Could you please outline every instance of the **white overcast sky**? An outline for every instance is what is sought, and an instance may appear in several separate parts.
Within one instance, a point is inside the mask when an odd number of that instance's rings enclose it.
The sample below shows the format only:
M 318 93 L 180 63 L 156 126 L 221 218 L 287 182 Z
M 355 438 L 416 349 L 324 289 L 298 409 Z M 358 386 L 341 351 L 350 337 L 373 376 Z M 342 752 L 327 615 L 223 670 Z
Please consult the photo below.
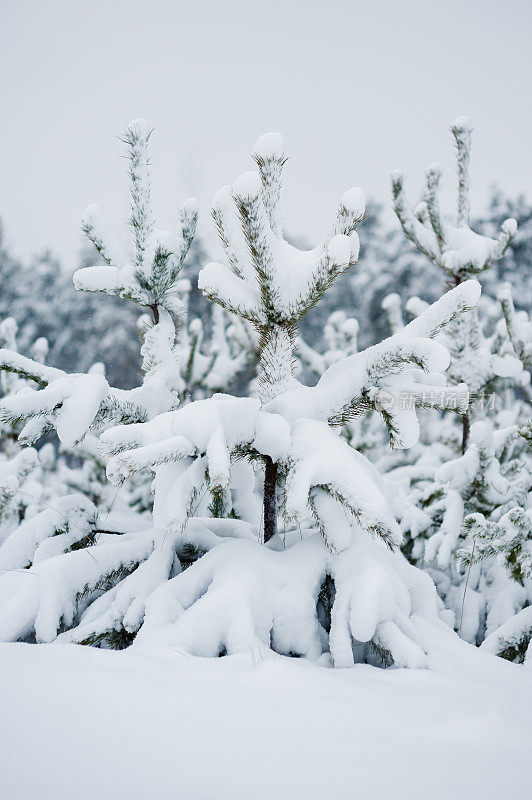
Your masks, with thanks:
M 284 195 L 286 228 L 313 241 L 325 233 L 341 194 L 352 185 L 361 185 L 368 195 L 389 204 L 389 173 L 399 166 L 407 170 L 412 198 L 417 198 L 425 165 L 437 159 L 446 170 L 446 198 L 451 201 L 455 173 L 448 124 L 457 115 L 469 114 L 475 126 L 473 160 L 473 203 L 483 206 L 489 185 L 496 180 L 507 192 L 528 191 L 532 183 L 530 84 L 532 3 L 528 0 L 273 0 L 141 0 L 0 0 L 0 73 L 2 116 L 0 127 L 0 211 L 9 244 L 23 258 L 49 247 L 60 255 L 68 269 L 74 267 L 80 243 L 79 220 L 85 205 L 96 200 L 117 223 L 127 215 L 127 184 L 118 136 L 131 118 L 144 115 L 155 128 L 152 140 L 153 203 L 162 228 L 172 228 L 177 206 L 190 194 L 199 198 L 203 232 L 210 233 L 209 206 L 216 190 L 252 165 L 248 154 L 259 134 L 274 130 L 283 132 L 291 159 L 287 166 Z

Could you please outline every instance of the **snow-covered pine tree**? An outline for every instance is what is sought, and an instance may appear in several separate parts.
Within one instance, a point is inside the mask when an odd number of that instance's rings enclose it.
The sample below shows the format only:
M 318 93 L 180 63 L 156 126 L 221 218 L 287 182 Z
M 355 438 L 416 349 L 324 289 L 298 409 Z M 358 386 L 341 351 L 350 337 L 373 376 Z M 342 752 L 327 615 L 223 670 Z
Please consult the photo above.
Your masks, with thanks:
M 0 542 L 3 542 L 12 531 L 25 518 L 34 514 L 40 503 L 50 500 L 49 474 L 53 465 L 53 445 L 45 445 L 39 453 L 32 447 L 22 447 L 17 440 L 21 427 L 15 422 L 0 422 Z M 0 388 L 2 398 L 14 397 L 20 392 L 30 391 L 36 385 L 11 372 L 2 371 L 0 375 Z M 0 322 L 0 363 L 3 355 L 9 353 L 9 349 L 16 350 L 18 325 L 13 318 L 8 317 Z M 30 346 L 30 353 L 37 363 L 44 363 L 48 350 L 48 341 L 41 337 Z
M 149 135 L 145 121 L 137 120 L 130 125 L 125 137 L 129 150 L 132 203 L 131 224 L 134 234 L 135 254 L 132 259 L 112 235 L 105 220 L 96 207 L 90 207 L 84 215 L 83 227 L 109 266 L 81 269 L 75 277 L 79 287 L 130 297 L 149 308 L 160 324 L 144 324 L 145 336 L 143 351 L 146 376 L 143 386 L 132 392 L 109 388 L 102 365 L 94 365 L 87 374 L 69 374 L 44 365 L 36 351 L 33 360 L 19 355 L 13 334 L 0 352 L 3 381 L 16 381 L 25 391 L 4 393 L 0 415 L 3 425 L 17 431 L 20 443 L 34 444 L 46 433 L 56 430 L 64 453 L 81 461 L 80 468 L 60 458 L 56 463 L 56 491 L 53 500 L 34 510 L 31 525 L 11 526 L 9 539 L 0 555 L 1 564 L 29 566 L 43 551 L 49 554 L 78 549 L 93 542 L 98 532 L 94 502 L 98 503 L 100 513 L 106 517 L 116 492 L 105 480 L 105 464 L 98 452 L 98 435 L 104 424 L 125 419 L 137 421 L 148 418 L 152 408 L 158 411 L 178 404 L 186 387 L 180 372 L 174 328 L 167 309 L 172 303 L 181 314 L 185 310 L 179 298 L 178 273 L 194 234 L 196 215 L 194 201 L 189 201 L 181 211 L 182 232 L 176 237 L 154 233 L 151 213 L 147 150 Z M 120 269 L 129 276 L 129 284 L 119 287 L 112 279 Z M 191 365 L 195 356 L 180 342 L 180 352 Z M 200 378 L 209 373 L 217 357 L 203 357 L 207 363 Z M 27 446 L 18 458 L 17 465 L 24 454 L 36 456 L 35 450 Z M 20 482 L 27 473 L 26 459 L 20 469 Z M 117 269 L 109 254 L 118 259 L 124 258 Z M 17 485 L 16 498 L 26 496 Z M 73 491 L 77 494 L 60 498 L 63 493 Z
M 54 446 L 48 442 L 37 450 L 32 447 L 21 447 L 17 440 L 21 430 L 20 420 L 11 417 L 2 423 L 2 452 L 0 462 L 0 572 L 23 569 L 62 550 L 67 542 L 73 548 L 93 542 L 96 510 L 90 499 L 80 493 L 77 486 L 75 494 L 67 494 L 67 488 L 62 475 L 58 473 Z M 1 375 L 3 398 L 14 402 L 34 390 L 36 385 L 28 372 L 3 371 Z M 10 352 L 17 352 L 17 326 L 15 320 L 8 318 L 0 322 L 0 363 L 10 363 Z M 44 364 L 48 350 L 48 341 L 41 337 L 32 344 L 30 351 L 34 365 Z M 31 364 L 30 359 L 25 359 L 26 364 Z
M 177 235 L 167 231 L 156 230 L 151 201 L 148 145 L 151 132 L 145 120 L 138 119 L 131 122 L 122 140 L 127 147 L 131 196 L 131 208 L 129 221 L 133 240 L 133 253 L 129 253 L 113 232 L 106 218 L 97 205 L 88 206 L 83 216 L 82 229 L 106 264 L 101 267 L 89 267 L 78 270 L 74 277 L 74 284 L 78 290 L 118 295 L 150 310 L 154 325 L 158 324 L 162 312 L 179 314 L 183 312 L 179 281 L 181 268 L 192 243 L 197 223 L 197 205 L 195 199 L 188 200 L 181 208 L 179 214 L 180 229 Z
M 518 428 L 528 396 L 529 375 L 522 369 L 529 364 L 530 323 L 525 312 L 515 312 L 509 286 L 498 288 L 499 305 L 489 297 L 482 299 L 483 321 L 478 308 L 452 323 L 439 338 L 451 350 L 450 382 L 465 381 L 474 394 L 474 417 L 487 420 L 474 422 L 469 439 L 469 416 L 465 416 L 461 440 L 462 456 L 451 453 L 457 437 L 450 420 L 441 418 L 436 434 L 432 425 L 427 427 L 428 434 L 409 465 L 401 465 L 388 475 L 395 484 L 396 513 L 406 538 L 403 549 L 413 564 L 424 565 L 434 579 L 447 607 L 454 613 L 455 626 L 464 638 L 479 644 L 529 602 L 530 589 L 523 571 L 519 576 L 504 568 L 504 537 L 499 522 L 511 516 L 524 520 L 531 484 L 530 464 Z M 432 165 L 427 172 L 425 200 L 414 212 L 406 204 L 403 173 L 395 173 L 392 180 L 395 209 L 406 235 L 429 260 L 447 274 L 452 284 L 458 284 L 467 276 L 487 271 L 504 253 L 516 234 L 515 220 L 505 220 L 497 240 L 479 236 L 469 229 L 469 165 L 471 125 L 462 117 L 450 126 L 457 144 L 459 185 L 456 227 L 444 221 L 438 206 L 439 167 Z M 476 555 L 485 559 L 465 573 L 460 567 L 459 548 L 471 549 L 471 536 L 475 536 Z M 387 302 L 397 324 L 401 325 L 397 301 L 392 298 Z M 421 311 L 417 299 L 406 305 L 413 315 Z M 495 545 L 497 531 L 501 536 L 499 550 Z
M 439 206 L 439 184 L 442 172 L 438 164 L 432 164 L 427 168 L 424 199 L 414 210 L 410 207 L 406 198 L 404 173 L 397 169 L 392 176 L 392 189 L 394 209 L 406 236 L 427 259 L 447 276 L 450 285 L 457 285 L 464 280 L 489 270 L 504 254 L 517 233 L 517 222 L 511 218 L 503 222 L 497 238 L 493 239 L 475 233 L 470 227 L 470 176 L 469 171 L 471 147 L 472 126 L 467 117 L 459 117 L 450 124 L 457 150 L 458 185 L 456 218 L 453 225 L 444 218 Z M 521 369 L 516 362 L 512 364 L 508 358 L 502 360 L 486 346 L 477 310 L 456 320 L 446 331 L 447 345 L 451 354 L 450 381 L 457 383 L 465 382 L 475 397 L 480 398 L 496 377 L 511 377 Z M 471 410 L 463 415 L 462 452 L 467 446 Z
M 0 464 L 0 571 L 22 569 L 56 552 L 60 552 L 66 542 L 74 549 L 81 543 L 91 543 L 94 538 L 96 510 L 85 486 L 71 486 L 65 478 L 66 466 L 57 461 L 54 445 L 49 442 L 38 448 L 20 445 L 25 419 L 9 412 L 5 416 L 0 413 L 3 441 L 3 451 Z M 2 369 L 1 379 L 4 402 L 15 406 L 35 391 L 44 374 L 56 374 L 44 365 L 48 351 L 48 341 L 42 337 L 36 340 L 30 348 L 31 359 L 20 356 L 16 337 L 17 327 L 15 320 L 8 318 L 0 322 L 0 362 Z M 69 473 L 76 474 L 82 471 L 70 469 Z
M 468 284 L 403 332 L 372 351 L 342 359 L 338 369 L 327 370 L 313 390 L 298 384 L 293 374 L 294 349 L 298 318 L 320 295 L 330 281 L 348 267 L 358 249 L 351 227 L 363 213 L 361 205 L 348 206 L 349 199 L 360 198 L 360 192 L 350 192 L 340 206 L 338 228 L 316 250 L 301 254 L 283 240 L 279 212 L 280 174 L 285 159 L 279 136 L 260 139 L 255 151 L 261 175 L 247 174 L 217 196 L 214 213 L 231 268 L 211 263 L 200 275 L 200 287 L 225 308 L 244 317 L 258 329 L 262 343 L 260 380 L 261 402 L 220 395 L 194 403 L 145 425 L 114 428 L 101 437 L 110 457 L 108 474 L 116 482 L 149 465 L 155 472 L 155 523 L 173 552 L 183 555 L 187 547 L 213 548 L 185 572 L 160 588 L 149 602 L 140 641 L 158 628 L 187 650 L 212 655 L 274 641 L 276 650 L 316 656 L 323 651 L 325 632 L 315 619 L 319 591 L 331 569 L 339 594 L 343 569 L 361 554 L 358 546 L 338 560 L 330 554 L 349 550 L 360 529 L 356 521 L 391 544 L 397 532 L 370 465 L 337 436 L 330 425 L 372 407 L 381 383 L 398 391 L 402 388 L 394 373 L 408 370 L 407 387 L 416 386 L 411 363 L 427 368 L 435 353 L 428 335 L 476 301 L 477 286 Z M 242 456 L 264 461 L 266 474 L 270 468 L 278 479 L 264 480 L 264 549 L 238 542 L 219 550 L 192 523 L 192 517 L 206 485 L 225 496 L 231 489 Z M 299 549 L 290 548 L 291 558 L 276 556 L 282 583 L 273 566 L 280 537 L 275 535 L 277 482 L 284 516 L 305 527 L 314 515 L 328 550 L 310 529 Z M 363 643 L 376 636 L 373 649 L 404 662 L 424 658 L 393 622 L 364 639 L 363 623 L 357 631 Z M 296 631 L 288 597 L 283 601 L 286 568 L 297 568 L 299 554 L 306 584 L 296 606 L 305 600 L 304 627 Z M 331 651 L 336 663 L 352 663 L 353 655 L 348 621 L 341 614 L 333 627 Z M 415 410 L 396 419 L 392 412 L 385 415 L 395 442 L 407 444 L 416 435 Z M 182 592 L 191 592 L 198 602 L 187 602 L 175 620 L 175 598 L 183 598 Z M 247 530 L 235 524 L 219 531 L 234 537 Z M 274 609 L 285 615 L 285 624 L 276 629 Z M 359 595 L 361 618 L 366 598 Z M 376 549 L 377 562 L 387 550 Z
M 145 305 L 153 315 L 142 346 L 146 373 L 142 387 L 126 392 L 110 388 L 101 374 L 67 376 L 11 353 L 2 362 L 12 371 L 36 377 L 43 389 L 1 404 L 3 416 L 23 419 L 26 440 L 55 427 L 62 441 L 80 442 L 89 431 L 98 435 L 109 478 L 116 485 L 144 469 L 153 474 L 153 524 L 135 527 L 119 537 L 103 533 L 75 549 L 68 533 L 58 551 L 23 572 L 13 570 L 0 575 L 0 639 L 11 640 L 35 636 L 38 641 L 61 639 L 109 646 L 170 644 L 194 654 L 211 655 L 270 648 L 285 655 L 298 655 L 346 666 L 357 660 L 413 666 L 427 663 L 431 629 L 443 636 L 434 584 L 397 551 L 400 535 L 377 470 L 339 435 L 342 424 L 373 408 L 381 413 L 394 446 L 409 447 L 418 439 L 416 404 L 423 403 L 426 390 L 436 386 L 445 406 L 447 392 L 442 376 L 450 355 L 433 337 L 446 325 L 475 306 L 481 289 L 475 281 L 463 282 L 386 341 L 343 358 L 325 370 L 315 387 L 303 386 L 293 375 L 298 321 L 339 275 L 356 262 L 359 241 L 354 229 L 364 210 L 361 190 L 345 193 L 331 232 L 314 251 L 298 251 L 283 239 L 279 200 L 284 151 L 281 136 L 269 134 L 254 149 L 260 173 L 247 173 L 217 195 L 214 214 L 230 264 L 209 264 L 199 277 L 202 290 L 223 308 L 251 323 L 260 336 L 259 399 L 219 394 L 179 406 L 182 381 L 174 352 L 175 336 L 170 315 L 183 313 L 176 286 L 184 236 L 174 240 L 153 231 L 147 186 L 147 127 L 135 122 L 126 138 L 131 150 L 135 258 L 126 261 L 94 210 L 84 224 L 110 264 L 76 274 L 77 287 L 117 294 Z M 263 533 L 257 517 L 254 466 L 266 467 Z M 396 398 L 405 390 L 417 399 L 413 408 L 381 403 L 382 396 Z M 209 494 L 217 499 L 215 515 L 210 510 Z M 279 518 L 284 530 L 275 532 Z

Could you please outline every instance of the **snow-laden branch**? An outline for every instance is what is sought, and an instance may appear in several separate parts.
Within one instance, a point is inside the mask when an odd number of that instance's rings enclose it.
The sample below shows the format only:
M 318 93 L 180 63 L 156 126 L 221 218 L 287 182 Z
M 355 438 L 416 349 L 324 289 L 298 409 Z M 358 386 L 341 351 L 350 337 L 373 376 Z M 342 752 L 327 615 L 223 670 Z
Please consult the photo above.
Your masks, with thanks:
M 46 386 L 51 382 L 66 375 L 62 370 L 51 367 L 34 360 L 21 355 L 17 352 L 4 348 L 0 350 L 0 370 L 18 375 L 28 380 L 33 381 L 41 386 Z
M 449 365 L 449 354 L 444 346 L 432 338 L 451 321 L 476 305 L 480 294 L 479 282 L 471 280 L 451 290 L 414 320 L 391 337 L 364 351 L 339 360 L 325 371 L 315 387 L 298 386 L 283 393 L 269 404 L 266 409 L 292 420 L 301 417 L 328 421 L 332 424 L 341 424 L 351 417 L 363 413 L 378 402 L 378 390 L 384 390 L 392 395 L 393 405 L 386 413 L 393 442 L 398 446 L 409 447 L 417 441 L 419 432 L 414 404 L 402 409 L 398 401 L 401 393 L 411 394 L 418 370 L 438 375 L 433 386 L 424 384 L 419 387 L 419 394 L 427 395 L 433 389 L 433 406 L 438 407 L 437 395 L 442 386 L 441 375 Z M 456 387 L 458 411 L 468 405 L 464 387 Z M 399 380 L 390 382 L 390 377 L 407 373 L 404 383 Z M 448 407 L 448 397 L 443 393 L 443 407 Z
M 517 233 L 517 222 L 512 218 L 503 223 L 498 237 L 494 239 L 474 233 L 469 226 L 470 211 L 469 190 L 470 183 L 469 168 L 472 126 L 467 118 L 461 116 L 450 125 L 457 146 L 458 191 L 456 224 L 452 225 L 446 221 L 439 207 L 439 185 L 441 170 L 437 164 L 430 165 L 426 172 L 425 201 L 422 209 L 413 210 L 407 202 L 404 173 L 397 169 L 392 175 L 392 191 L 394 208 L 405 234 L 419 251 L 449 275 L 458 280 L 484 271 L 501 259 Z

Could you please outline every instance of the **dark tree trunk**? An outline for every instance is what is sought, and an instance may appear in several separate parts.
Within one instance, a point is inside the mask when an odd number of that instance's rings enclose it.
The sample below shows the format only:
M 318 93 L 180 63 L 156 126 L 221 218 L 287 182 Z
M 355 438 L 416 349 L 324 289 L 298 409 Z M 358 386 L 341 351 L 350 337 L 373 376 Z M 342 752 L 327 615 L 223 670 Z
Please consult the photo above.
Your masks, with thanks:
M 264 485 L 263 508 L 264 538 L 265 543 L 275 535 L 277 531 L 277 513 L 276 490 L 276 483 L 278 467 L 269 456 L 265 456 L 265 468 Z
M 470 425 L 470 421 L 469 412 L 465 412 L 462 417 L 462 454 L 464 454 L 468 444 L 469 433 Z
M 159 314 L 158 303 L 154 303 L 154 304 L 150 306 L 150 308 L 152 312 L 153 321 L 156 326 L 159 322 L 160 317 Z
M 462 417 L 462 442 L 461 451 L 463 455 L 467 448 L 469 435 L 470 425 L 470 420 L 469 411 L 465 412 Z M 454 285 L 457 286 L 462 282 L 462 277 L 458 275 L 454 277 Z

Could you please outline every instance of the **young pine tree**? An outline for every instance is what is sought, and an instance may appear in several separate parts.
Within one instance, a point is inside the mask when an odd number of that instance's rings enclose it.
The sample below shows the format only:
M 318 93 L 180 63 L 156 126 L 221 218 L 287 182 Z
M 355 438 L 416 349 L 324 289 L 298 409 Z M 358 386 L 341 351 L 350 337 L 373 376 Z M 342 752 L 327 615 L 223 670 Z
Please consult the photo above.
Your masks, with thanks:
M 452 286 L 488 270 L 501 259 L 517 233 L 517 222 L 513 219 L 504 220 L 496 240 L 479 235 L 470 228 L 470 161 L 472 126 L 467 117 L 459 117 L 451 123 L 451 131 L 456 142 L 458 182 L 456 218 L 453 225 L 444 218 L 439 205 L 439 184 L 442 172 L 438 164 L 432 164 L 427 168 L 424 199 L 415 209 L 411 209 L 406 198 L 404 174 L 398 170 L 392 174 L 392 188 L 394 209 L 406 236 L 414 245 L 437 269 L 442 271 Z M 451 354 L 450 379 L 457 384 L 465 382 L 473 394 L 479 398 L 497 376 L 508 377 L 519 371 L 519 364 L 510 365 L 507 359 L 499 359 L 486 348 L 477 311 L 473 310 L 470 314 L 459 317 L 446 331 L 447 343 Z M 462 453 L 466 449 L 470 424 L 470 411 L 463 415 Z
M 405 492 L 396 509 L 406 541 L 403 549 L 413 563 L 425 566 L 435 580 L 446 605 L 454 615 L 454 624 L 464 638 L 479 644 L 515 615 L 528 601 L 530 586 L 526 565 L 527 539 L 526 511 L 531 485 L 530 461 L 517 430 L 529 401 L 529 375 L 524 371 L 530 364 L 530 323 L 525 312 L 515 312 L 510 287 L 498 287 L 498 304 L 487 296 L 481 309 L 475 309 L 451 323 L 440 337 L 451 353 L 450 383 L 466 382 L 475 401 L 463 417 L 460 458 L 449 451 L 457 437 L 448 419 L 441 419 L 433 440 L 426 440 L 412 466 L 396 469 L 391 476 Z M 505 220 L 496 239 L 478 235 L 469 227 L 469 164 L 472 127 L 467 119 L 461 117 L 450 125 L 457 147 L 458 177 L 458 199 L 455 225 L 445 220 L 438 206 L 438 190 L 441 170 L 434 164 L 427 171 L 424 202 L 412 211 L 406 201 L 403 173 L 395 172 L 392 181 L 395 210 L 407 238 L 456 286 L 470 276 L 485 273 L 499 262 L 516 235 L 517 225 L 514 219 Z M 510 518 L 523 522 L 511 544 L 507 532 Z M 465 572 L 460 554 L 464 547 L 474 565 Z M 516 560 L 512 571 L 508 558 Z

